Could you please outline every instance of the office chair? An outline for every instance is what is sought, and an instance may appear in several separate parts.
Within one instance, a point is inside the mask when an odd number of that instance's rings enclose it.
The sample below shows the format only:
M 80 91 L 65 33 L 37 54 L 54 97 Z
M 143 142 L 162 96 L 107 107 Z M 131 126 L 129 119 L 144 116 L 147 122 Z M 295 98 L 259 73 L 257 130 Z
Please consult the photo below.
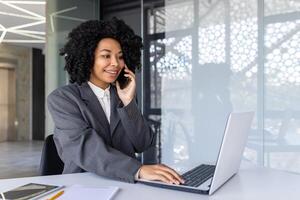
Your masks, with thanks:
M 40 175 L 51 175 L 62 174 L 64 166 L 64 164 L 60 158 L 57 152 L 57 151 L 53 138 L 53 134 L 48 136 L 47 136 L 45 141 L 44 144 L 41 157 L 40 168 Z

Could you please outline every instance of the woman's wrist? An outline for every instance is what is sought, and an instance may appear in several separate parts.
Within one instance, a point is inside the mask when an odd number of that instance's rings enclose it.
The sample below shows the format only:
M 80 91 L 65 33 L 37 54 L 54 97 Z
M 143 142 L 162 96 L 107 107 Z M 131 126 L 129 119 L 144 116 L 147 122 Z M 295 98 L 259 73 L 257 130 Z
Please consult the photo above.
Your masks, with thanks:
M 132 98 L 130 99 L 126 99 L 122 100 L 122 102 L 124 106 L 124 107 L 128 105 L 128 103 L 129 105 L 132 100 Z

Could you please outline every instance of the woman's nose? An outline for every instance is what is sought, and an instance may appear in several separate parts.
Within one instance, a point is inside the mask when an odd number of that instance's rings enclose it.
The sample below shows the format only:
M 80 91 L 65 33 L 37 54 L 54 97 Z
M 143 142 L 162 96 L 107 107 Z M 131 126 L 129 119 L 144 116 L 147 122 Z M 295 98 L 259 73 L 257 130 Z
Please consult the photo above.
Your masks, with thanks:
M 113 56 L 111 60 L 111 65 L 114 66 L 118 66 L 119 62 L 118 58 L 114 56 Z

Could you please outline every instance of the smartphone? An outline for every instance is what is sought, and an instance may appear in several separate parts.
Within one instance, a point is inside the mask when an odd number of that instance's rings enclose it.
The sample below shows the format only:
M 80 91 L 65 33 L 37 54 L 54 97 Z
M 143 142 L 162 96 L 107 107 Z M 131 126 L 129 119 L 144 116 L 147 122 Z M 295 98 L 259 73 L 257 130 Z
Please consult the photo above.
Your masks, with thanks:
M 64 187 L 64 186 L 55 185 L 41 184 L 33 183 L 29 183 L 25 185 L 23 185 L 18 187 L 5 192 L 4 191 L 2 198 L 0 194 L 0 200 L 4 199 L 8 200 L 18 200 L 16 199 L 28 200 L 41 199 L 41 197 L 51 193 L 60 189 Z
M 126 86 L 129 82 L 129 78 L 124 76 L 125 72 L 125 66 L 121 71 L 117 79 L 118 83 L 119 82 L 121 90 L 122 89 L 126 87 Z

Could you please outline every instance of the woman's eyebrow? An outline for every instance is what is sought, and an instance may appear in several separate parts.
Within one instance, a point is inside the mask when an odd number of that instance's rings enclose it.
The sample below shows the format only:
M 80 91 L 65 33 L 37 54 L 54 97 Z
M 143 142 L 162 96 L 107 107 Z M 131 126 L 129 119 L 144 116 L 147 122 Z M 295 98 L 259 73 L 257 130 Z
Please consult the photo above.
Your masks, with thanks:
M 107 49 L 101 49 L 100 52 L 105 51 L 111 52 L 111 50 Z
M 111 52 L 113 52 L 111 50 L 107 49 L 101 49 L 100 52 L 104 51 Z M 124 52 L 120 51 L 119 50 L 118 54 L 122 54 Z

